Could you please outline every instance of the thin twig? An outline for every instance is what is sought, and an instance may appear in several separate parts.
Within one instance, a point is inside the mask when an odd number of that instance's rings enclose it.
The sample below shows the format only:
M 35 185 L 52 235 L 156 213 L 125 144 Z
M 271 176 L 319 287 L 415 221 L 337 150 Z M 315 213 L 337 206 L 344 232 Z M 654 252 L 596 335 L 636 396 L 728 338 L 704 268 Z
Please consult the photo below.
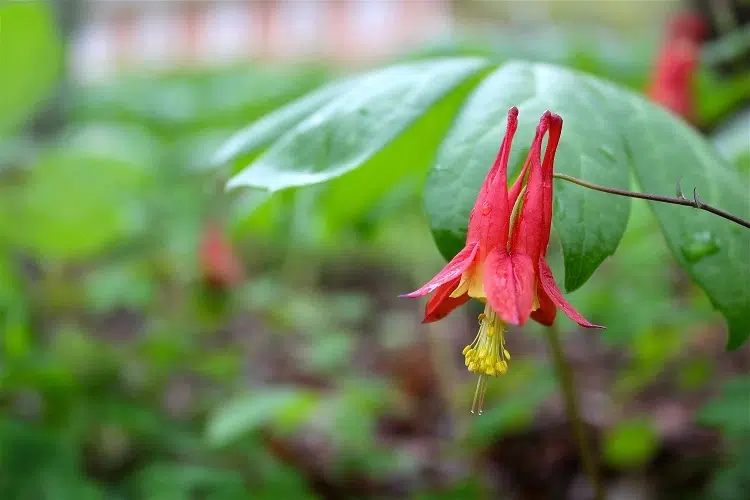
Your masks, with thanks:
M 605 500 L 604 487 L 599 473 L 597 460 L 588 440 L 580 410 L 572 371 L 563 350 L 560 339 L 557 324 L 553 324 L 545 329 L 548 344 L 555 366 L 566 409 L 567 416 L 572 426 L 579 448 L 584 469 L 590 480 L 595 500 Z
M 750 229 L 750 222 L 740 217 L 728 213 L 703 202 L 699 198 L 696 189 L 693 190 L 693 200 L 683 197 L 678 181 L 678 198 L 634 192 L 615 188 L 610 188 L 590 183 L 574 177 L 569 176 L 565 174 L 555 173 L 553 177 L 563 180 L 594 190 L 611 194 L 622 196 L 678 205 L 688 206 L 709 212 L 713 214 L 726 219 Z

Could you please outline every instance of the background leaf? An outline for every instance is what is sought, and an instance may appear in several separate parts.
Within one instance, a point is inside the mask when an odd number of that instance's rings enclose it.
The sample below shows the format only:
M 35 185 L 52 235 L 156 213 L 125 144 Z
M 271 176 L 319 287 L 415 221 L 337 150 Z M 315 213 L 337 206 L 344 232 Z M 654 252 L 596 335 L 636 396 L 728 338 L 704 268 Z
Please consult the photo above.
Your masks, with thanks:
M 218 149 L 214 157 L 214 163 L 220 165 L 230 162 L 238 163 L 257 152 L 308 116 L 343 92 L 347 91 L 357 79 L 351 79 L 329 84 L 306 95 L 283 107 L 264 116 L 235 134 Z M 245 164 L 237 170 L 246 169 L 249 165 Z
M 246 186 L 264 188 L 271 191 L 326 182 L 358 167 L 410 126 L 444 95 L 487 64 L 484 60 L 477 58 L 451 58 L 440 60 L 397 65 L 370 74 L 360 80 L 358 85 L 329 103 L 284 135 L 252 164 L 229 181 L 228 187 Z
M 750 183 L 747 176 L 743 176 L 690 127 L 667 112 L 631 94 L 629 101 L 628 112 L 622 115 L 622 123 L 638 184 L 644 192 L 670 194 L 670 189 L 679 179 L 689 197 L 691 187 L 696 187 L 701 200 L 745 219 L 750 218 Z M 739 347 L 750 333 L 750 232 L 735 224 L 705 212 L 659 203 L 650 203 L 673 256 L 707 294 L 712 303 L 727 319 L 729 330 L 728 345 L 730 349 Z M 611 90 L 610 99 L 616 99 L 615 89 Z
M 721 395 L 703 407 L 697 414 L 697 421 L 702 425 L 718 427 L 728 434 L 735 437 L 745 436 L 750 438 L 750 420 L 747 415 L 750 410 L 750 376 L 744 376 L 727 380 L 722 386 Z
M 654 455 L 657 450 L 658 439 L 649 421 L 644 419 L 633 419 L 618 423 L 614 428 L 608 431 L 604 438 L 603 451 L 605 458 L 612 465 L 623 467 L 633 467 L 645 465 Z
M 281 419 L 287 424 L 292 421 L 297 422 L 313 409 L 317 401 L 317 397 L 309 391 L 291 388 L 279 388 L 260 391 L 237 399 L 218 409 L 209 422 L 207 430 L 207 439 L 214 446 L 223 446 L 243 437 L 265 425 L 270 421 Z
M 32 171 L 27 181 L 15 194 L 20 200 L 20 214 L 11 214 L 21 223 L 14 226 L 15 238 L 37 255 L 49 258 L 77 258 L 90 257 L 111 245 L 119 239 L 133 237 L 145 224 L 143 205 L 143 188 L 147 186 L 148 177 L 144 175 L 148 170 L 147 166 L 113 154 L 98 153 L 87 147 L 55 148 L 43 156 Z
M 4 2 L 0 7 L 0 64 L 2 64 L 2 78 L 0 78 L 0 136 L 7 134 L 11 129 L 22 124 L 34 107 L 46 94 L 55 82 L 60 68 L 61 60 L 60 45 L 54 25 L 54 18 L 47 4 L 40 1 L 22 1 L 20 2 Z

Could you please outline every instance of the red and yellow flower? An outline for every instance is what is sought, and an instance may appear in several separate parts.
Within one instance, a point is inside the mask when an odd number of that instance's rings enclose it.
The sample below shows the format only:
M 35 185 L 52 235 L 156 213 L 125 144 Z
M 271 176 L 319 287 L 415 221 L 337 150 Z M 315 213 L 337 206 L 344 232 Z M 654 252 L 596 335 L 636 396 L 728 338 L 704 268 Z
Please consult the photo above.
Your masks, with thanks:
M 476 339 L 463 350 L 467 369 L 480 375 L 473 411 L 482 406 L 487 377 L 506 373 L 510 358 L 504 338 L 506 324 L 522 325 L 530 318 L 544 325 L 552 325 L 558 308 L 579 325 L 589 328 L 602 328 L 588 321 L 565 300 L 555 281 L 546 259 L 551 227 L 552 209 L 554 158 L 562 130 L 562 118 L 547 111 L 541 118 L 527 158 L 517 180 L 508 190 L 507 171 L 512 141 L 517 129 L 518 110 L 514 106 L 508 113 L 506 131 L 499 152 L 482 185 L 470 215 L 465 247 L 432 279 L 419 289 L 403 296 L 413 298 L 433 293 L 425 307 L 424 323 L 440 320 L 472 297 L 485 303 L 485 310 L 479 317 L 480 327 Z M 547 145 L 543 160 L 541 154 L 543 137 L 548 133 Z

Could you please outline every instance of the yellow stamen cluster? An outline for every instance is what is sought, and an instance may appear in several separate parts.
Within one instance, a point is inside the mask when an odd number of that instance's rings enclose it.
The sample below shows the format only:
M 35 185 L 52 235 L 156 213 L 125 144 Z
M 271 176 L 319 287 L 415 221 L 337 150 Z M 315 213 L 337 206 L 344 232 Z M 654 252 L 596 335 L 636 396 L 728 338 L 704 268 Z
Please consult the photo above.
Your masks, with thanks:
M 495 376 L 507 373 L 510 354 L 505 347 L 504 332 L 504 324 L 487 303 L 484 313 L 480 314 L 478 318 L 480 326 L 479 331 L 473 342 L 462 350 L 465 357 L 465 364 L 471 372 L 479 374 L 479 379 L 472 406 L 472 413 L 477 412 L 481 415 L 486 389 L 487 376 Z
M 501 375 L 507 372 L 510 355 L 505 347 L 504 334 L 504 325 L 491 308 L 486 305 L 485 312 L 479 315 L 480 329 L 473 342 L 462 350 L 465 357 L 465 364 L 471 372 L 493 376 Z

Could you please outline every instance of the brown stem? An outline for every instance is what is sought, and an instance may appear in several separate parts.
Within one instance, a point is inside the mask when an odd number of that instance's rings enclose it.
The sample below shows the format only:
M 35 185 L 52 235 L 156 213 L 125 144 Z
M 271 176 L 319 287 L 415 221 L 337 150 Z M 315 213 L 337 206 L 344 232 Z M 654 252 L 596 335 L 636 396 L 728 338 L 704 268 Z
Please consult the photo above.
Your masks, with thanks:
M 567 416 L 573 429 L 579 448 L 584 469 L 590 480 L 595 500 L 605 500 L 603 483 L 599 474 L 597 460 L 588 440 L 581 415 L 572 371 L 563 350 L 561 343 L 557 325 L 553 324 L 545 330 L 548 344 L 555 366 L 566 409 Z
M 702 202 L 698 197 L 696 189 L 693 190 L 693 199 L 688 199 L 683 196 L 678 183 L 678 197 L 675 198 L 651 194 L 634 192 L 615 188 L 610 188 L 590 183 L 574 177 L 569 176 L 565 174 L 555 173 L 553 177 L 563 180 L 594 190 L 611 194 L 622 196 L 678 205 L 688 206 L 709 212 L 713 214 L 726 219 L 750 229 L 750 222 L 740 217 L 733 215 Z

